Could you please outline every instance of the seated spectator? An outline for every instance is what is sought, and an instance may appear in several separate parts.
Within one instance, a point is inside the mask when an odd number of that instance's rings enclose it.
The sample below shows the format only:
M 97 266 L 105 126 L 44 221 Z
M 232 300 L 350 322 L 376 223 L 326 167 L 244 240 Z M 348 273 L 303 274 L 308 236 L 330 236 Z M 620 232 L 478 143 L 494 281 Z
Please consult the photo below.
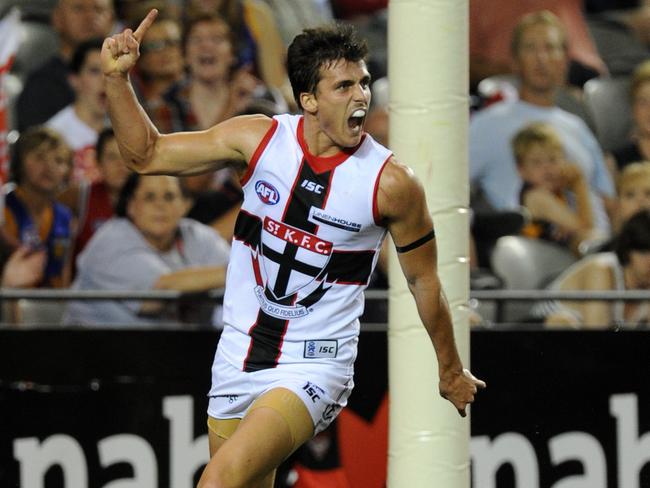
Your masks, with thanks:
M 58 0 L 52 12 L 51 22 L 52 26 L 59 36 L 59 53 L 34 70 L 27 78 L 23 89 L 18 99 L 16 108 L 19 130 L 23 131 L 30 126 L 44 123 L 60 110 L 74 102 L 75 92 L 69 83 L 68 72 L 68 64 L 71 60 L 76 49 L 82 42 L 95 38 L 104 38 L 110 33 L 114 18 L 112 0 Z
M 50 287 L 65 287 L 69 282 L 69 277 L 72 228 L 72 215 L 70 209 L 55 201 L 55 197 L 64 185 L 70 173 L 72 161 L 70 150 L 61 136 L 51 129 L 36 126 L 25 131 L 17 141 L 11 163 L 11 177 L 15 187 L 5 195 L 4 221 L 2 233 L 9 249 L 14 250 L 25 247 L 33 251 L 44 250 L 47 256 L 45 267 L 41 278 L 33 286 Z
M 548 288 L 552 290 L 577 290 L 592 291 L 650 289 L 650 210 L 645 209 L 634 214 L 623 226 L 615 244 L 615 252 L 593 254 L 584 258 L 561 274 Z M 583 328 L 636 327 L 650 322 L 650 303 L 638 301 L 556 301 L 541 304 L 533 307 L 533 315 L 543 317 L 547 326 L 567 326 Z
M 634 130 L 632 138 L 627 144 L 614 150 L 612 154 L 619 170 L 624 168 L 628 164 L 638 161 L 646 160 L 650 160 L 650 60 L 640 64 L 635 71 L 631 81 L 630 90 L 630 98 L 632 106 L 632 116 L 634 123 Z
M 184 66 L 183 54 L 181 46 L 182 40 L 182 30 L 179 22 L 165 14 L 166 10 L 162 12 L 146 33 L 140 45 L 140 56 L 133 74 L 134 78 L 134 87 L 137 91 L 138 96 L 148 114 L 153 117 L 163 105 L 163 95 L 176 83 L 182 79 Z
M 611 212 L 614 204 L 615 189 L 602 152 L 594 136 L 581 119 L 555 106 L 555 93 L 565 78 L 567 63 L 567 44 L 565 31 L 557 18 L 548 11 L 531 13 L 523 17 L 513 33 L 512 45 L 515 68 L 520 80 L 519 99 L 495 104 L 474 114 L 470 123 L 469 141 L 470 151 L 470 178 L 473 192 L 481 191 L 492 210 L 514 210 L 518 208 L 521 179 L 518 175 L 510 144 L 512 136 L 524 126 L 533 122 L 546 122 L 557 131 L 568 159 L 579 166 L 592 191 L 599 197 L 591 203 L 596 216 L 594 224 L 599 231 L 607 232 L 609 228 L 608 216 L 604 206 Z
M 289 110 L 296 110 L 297 106 L 293 96 L 286 69 L 286 49 L 278 28 L 273 12 L 263 0 L 186 0 L 186 11 L 188 20 L 195 16 L 212 15 L 216 12 L 226 20 L 233 34 L 237 48 L 237 66 L 242 67 L 248 67 L 252 69 L 252 73 L 260 78 L 268 88 L 278 93 L 283 99 Z M 287 108 L 282 108 L 280 112 L 285 112 Z
M 59 201 L 70 208 L 77 221 L 76 226 L 77 230 L 74 245 L 73 266 L 76 260 L 77 255 L 81 252 L 96 230 L 114 215 L 114 208 L 117 202 L 120 191 L 130 173 L 121 156 L 112 128 L 107 128 L 100 133 L 97 141 L 96 150 L 100 178 L 92 183 L 84 181 L 69 186 L 63 193 L 58 196 Z
M 613 251 L 615 246 L 617 236 L 624 224 L 629 218 L 640 210 L 645 209 L 650 209 L 650 162 L 643 161 L 630 164 L 624 167 L 617 180 L 618 194 L 616 210 L 613 220 L 613 234 L 611 238 L 587 250 L 589 252 L 600 252 Z
M 172 85 L 163 97 L 163 104 L 151 113 L 154 124 L 163 133 L 206 129 L 243 111 L 258 97 L 262 97 L 265 92 L 263 84 L 245 68 L 236 69 L 236 59 L 229 26 L 220 16 L 214 14 L 192 17 L 185 27 L 184 46 L 187 75 L 185 79 Z
M 73 181 L 94 181 L 100 176 L 96 164 L 95 147 L 99 133 L 105 126 L 107 122 L 107 101 L 100 61 L 100 55 L 103 40 L 93 39 L 82 43 L 76 49 L 69 67 L 70 73 L 70 81 L 75 93 L 75 101 L 64 108 L 46 122 L 46 126 L 53 128 L 63 136 L 67 143 L 74 150 Z
M 580 168 L 566 160 L 560 139 L 554 130 L 548 124 L 536 123 L 525 127 L 516 134 L 512 144 L 518 171 L 523 183 L 520 195 L 521 204 L 529 211 L 532 221 L 525 226 L 522 233 L 528 237 L 545 239 L 569 247 L 577 254 L 580 243 L 586 240 L 594 238 L 594 217 L 591 204 L 592 196 Z
M 201 292 L 223 286 L 229 251 L 228 244 L 212 229 L 192 220 L 181 218 L 188 208 L 178 179 L 166 176 L 142 176 L 132 173 L 123 187 L 116 209 L 117 217 L 104 224 L 95 234 L 77 260 L 77 276 L 71 288 L 78 290 L 176 290 L 186 292 Z M 131 325 L 159 324 L 179 320 L 179 312 L 176 308 L 149 301 L 71 301 L 68 307 L 64 321 L 69 324 L 126 326 Z
M 511 73 L 513 69 L 510 58 L 511 50 L 511 33 L 522 17 L 543 7 L 553 13 L 567 28 L 566 48 L 568 57 L 571 61 L 571 72 L 568 80 L 574 85 L 581 86 L 590 78 L 608 72 L 590 35 L 585 17 L 581 9 L 582 0 L 547 0 L 543 2 L 527 0 L 514 0 L 500 1 L 498 6 L 490 0 L 471 0 L 470 5 L 470 80 L 473 88 L 484 78 L 500 74 Z
M 645 209 L 650 209 L 650 162 L 644 161 L 629 164 L 623 170 L 618 179 L 618 203 L 616 217 L 614 220 L 614 228 L 618 232 L 629 218 L 640 210 Z

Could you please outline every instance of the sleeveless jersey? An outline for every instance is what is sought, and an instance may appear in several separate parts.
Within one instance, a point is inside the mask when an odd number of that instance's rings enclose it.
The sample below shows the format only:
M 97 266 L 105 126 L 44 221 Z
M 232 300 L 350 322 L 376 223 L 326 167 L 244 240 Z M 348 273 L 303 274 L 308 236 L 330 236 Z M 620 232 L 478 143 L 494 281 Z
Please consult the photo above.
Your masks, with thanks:
M 364 306 L 363 292 L 373 271 L 386 230 L 380 223 L 376 205 L 376 195 L 380 174 L 392 153 L 365 134 L 359 145 L 331 157 L 317 157 L 310 154 L 303 136 L 303 117 L 294 115 L 275 116 L 272 125 L 252 157 L 242 183 L 244 201 L 236 223 L 228 270 L 223 314 L 224 326 L 219 351 L 228 362 L 249 372 L 272 368 L 283 363 L 335 361 L 343 367 L 351 368 L 355 358 L 360 316 Z

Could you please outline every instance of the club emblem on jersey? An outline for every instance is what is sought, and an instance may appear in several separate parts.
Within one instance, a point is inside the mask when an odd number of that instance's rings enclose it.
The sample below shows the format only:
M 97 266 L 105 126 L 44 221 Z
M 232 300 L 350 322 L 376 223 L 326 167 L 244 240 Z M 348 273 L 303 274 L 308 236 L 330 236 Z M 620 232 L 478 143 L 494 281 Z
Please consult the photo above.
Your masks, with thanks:
M 267 182 L 263 180 L 258 180 L 255 184 L 255 190 L 258 196 L 263 203 L 269 205 L 276 205 L 280 200 L 280 195 L 278 191 L 274 186 Z
M 264 220 L 261 240 L 264 270 L 267 280 L 267 286 L 277 300 L 282 300 L 311 285 L 318 286 L 315 280 L 321 276 L 329 261 L 333 250 L 332 243 L 324 240 L 315 235 L 305 231 L 275 220 L 267 216 Z

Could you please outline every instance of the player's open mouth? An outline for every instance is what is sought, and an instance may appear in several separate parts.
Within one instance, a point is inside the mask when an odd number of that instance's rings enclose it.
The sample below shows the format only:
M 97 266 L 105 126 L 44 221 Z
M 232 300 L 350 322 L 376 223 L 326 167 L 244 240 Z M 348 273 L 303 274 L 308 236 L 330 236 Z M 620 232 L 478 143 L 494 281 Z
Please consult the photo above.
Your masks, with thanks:
M 349 128 L 356 132 L 360 131 L 361 127 L 362 127 L 367 113 L 365 109 L 356 109 L 348 119 L 348 124 Z

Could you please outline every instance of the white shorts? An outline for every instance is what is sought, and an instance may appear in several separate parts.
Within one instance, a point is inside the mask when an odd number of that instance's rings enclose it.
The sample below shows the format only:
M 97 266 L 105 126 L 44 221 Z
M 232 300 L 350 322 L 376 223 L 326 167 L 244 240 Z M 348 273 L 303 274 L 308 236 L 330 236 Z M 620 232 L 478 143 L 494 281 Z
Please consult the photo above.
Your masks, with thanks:
M 347 402 L 354 385 L 352 374 L 345 369 L 321 364 L 297 363 L 281 364 L 274 368 L 251 372 L 243 372 L 225 360 L 218 350 L 212 368 L 212 386 L 209 394 L 208 415 L 217 419 L 243 418 L 254 401 L 269 390 L 280 387 L 288 389 L 297 395 L 303 402 L 311 415 L 314 425 L 314 435 L 327 428 Z

